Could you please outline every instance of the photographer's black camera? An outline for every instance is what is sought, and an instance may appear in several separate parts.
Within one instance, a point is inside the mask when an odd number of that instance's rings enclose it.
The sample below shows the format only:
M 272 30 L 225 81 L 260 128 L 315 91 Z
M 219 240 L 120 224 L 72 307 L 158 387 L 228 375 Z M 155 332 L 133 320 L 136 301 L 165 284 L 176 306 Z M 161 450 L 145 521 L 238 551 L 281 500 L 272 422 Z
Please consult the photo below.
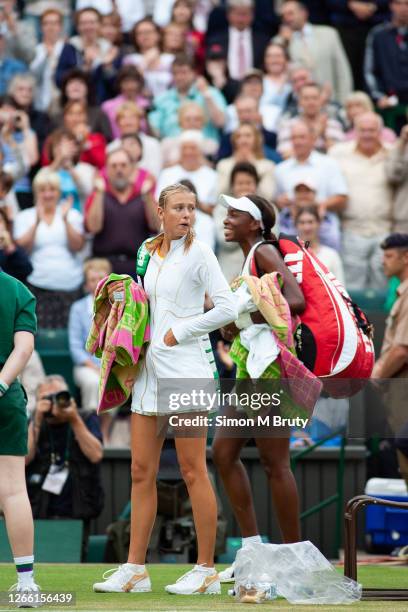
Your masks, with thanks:
M 50 401 L 51 406 L 48 412 L 43 415 L 47 418 L 52 417 L 52 408 L 55 404 L 59 409 L 65 409 L 69 408 L 71 401 L 71 395 L 69 391 L 65 390 L 56 393 L 47 395 L 42 397 L 41 399 Z

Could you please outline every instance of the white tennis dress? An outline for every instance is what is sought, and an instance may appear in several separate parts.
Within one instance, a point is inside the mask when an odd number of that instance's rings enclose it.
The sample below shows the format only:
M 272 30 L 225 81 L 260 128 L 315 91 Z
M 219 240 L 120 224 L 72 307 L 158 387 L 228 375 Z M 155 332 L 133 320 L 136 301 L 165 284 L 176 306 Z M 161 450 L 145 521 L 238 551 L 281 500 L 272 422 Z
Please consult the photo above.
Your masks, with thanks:
M 151 256 L 144 279 L 144 287 L 149 300 L 151 332 L 151 340 L 143 363 L 142 370 L 133 387 L 132 411 L 145 415 L 172 414 L 172 410 L 164 411 L 161 399 L 159 410 L 158 394 L 159 382 L 168 379 L 180 379 L 180 392 L 183 388 L 182 379 L 213 379 L 216 370 L 208 333 L 237 319 L 237 309 L 233 295 L 212 250 L 203 242 L 194 240 L 188 251 L 184 251 L 185 237 L 171 242 L 171 247 L 165 258 L 161 258 L 156 252 Z M 163 339 L 168 329 L 172 329 L 178 344 L 172 347 L 166 346 Z M 206 292 L 214 304 L 214 308 L 204 313 L 204 302 Z M 186 408 L 178 411 L 190 412 L 192 407 Z

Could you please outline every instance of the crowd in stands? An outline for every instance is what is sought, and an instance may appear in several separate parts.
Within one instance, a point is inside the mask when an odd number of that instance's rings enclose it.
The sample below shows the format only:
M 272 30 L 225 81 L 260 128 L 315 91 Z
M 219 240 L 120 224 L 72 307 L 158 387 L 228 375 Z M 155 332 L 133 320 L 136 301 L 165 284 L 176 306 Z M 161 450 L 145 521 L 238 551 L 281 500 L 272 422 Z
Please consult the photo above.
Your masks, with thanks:
M 408 127 L 405 123 L 408 104 L 408 0 L 302 0 L 29 0 L 0 2 L 0 267 L 26 283 L 37 298 L 39 328 L 68 328 L 75 380 L 86 408 L 95 409 L 98 365 L 83 349 L 91 313 L 91 295 L 99 279 L 111 271 L 135 275 L 135 258 L 141 242 L 160 229 L 155 206 L 160 190 L 172 183 L 188 180 L 198 196 L 196 235 L 214 249 L 229 282 L 241 269 L 240 249 L 224 241 L 222 208 L 216 203 L 220 192 L 240 196 L 253 191 L 273 202 L 279 214 L 274 232 L 297 233 L 350 290 L 383 290 L 387 283 L 382 269 L 380 244 L 391 231 L 408 232 Z M 111 423 L 101 422 L 105 440 Z

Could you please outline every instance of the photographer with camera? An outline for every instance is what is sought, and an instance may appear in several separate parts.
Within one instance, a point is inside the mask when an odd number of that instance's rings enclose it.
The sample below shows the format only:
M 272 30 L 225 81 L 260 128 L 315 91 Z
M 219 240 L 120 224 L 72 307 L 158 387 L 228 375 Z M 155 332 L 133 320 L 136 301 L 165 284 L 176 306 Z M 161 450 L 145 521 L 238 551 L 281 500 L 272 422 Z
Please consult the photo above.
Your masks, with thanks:
M 50 375 L 38 386 L 36 407 L 28 427 L 28 454 L 26 458 L 27 487 L 34 518 L 49 519 L 71 518 L 84 520 L 84 543 L 86 542 L 89 529 L 89 520 L 99 515 L 102 509 L 104 497 L 100 479 L 100 463 L 103 457 L 102 440 L 98 417 L 95 412 L 78 410 L 75 400 L 71 396 L 64 378 L 59 375 Z

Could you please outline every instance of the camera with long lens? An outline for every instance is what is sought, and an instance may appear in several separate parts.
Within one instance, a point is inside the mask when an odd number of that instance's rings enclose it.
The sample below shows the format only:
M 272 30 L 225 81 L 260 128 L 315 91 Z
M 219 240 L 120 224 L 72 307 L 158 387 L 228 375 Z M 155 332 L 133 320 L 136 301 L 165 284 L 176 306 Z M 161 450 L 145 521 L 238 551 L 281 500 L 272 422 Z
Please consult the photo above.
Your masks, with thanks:
M 45 412 L 43 417 L 48 418 L 52 417 L 52 409 L 54 405 L 61 409 L 66 409 L 70 407 L 71 401 L 71 395 L 69 391 L 65 390 L 56 393 L 50 394 L 42 397 L 41 399 L 50 401 L 51 405 L 49 410 L 46 414 Z

